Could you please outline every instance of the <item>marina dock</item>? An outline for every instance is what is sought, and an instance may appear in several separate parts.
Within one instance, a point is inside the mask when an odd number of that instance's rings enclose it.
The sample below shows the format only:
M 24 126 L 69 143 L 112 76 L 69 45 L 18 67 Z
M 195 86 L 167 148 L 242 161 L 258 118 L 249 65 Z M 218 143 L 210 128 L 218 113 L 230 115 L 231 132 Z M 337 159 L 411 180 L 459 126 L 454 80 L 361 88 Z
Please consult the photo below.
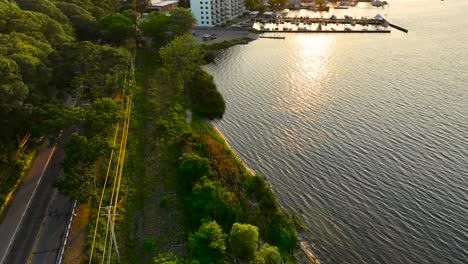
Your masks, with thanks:
M 282 24 L 286 23 L 295 24 L 319 24 L 317 23 L 326 24 L 352 24 L 354 23 L 358 25 L 383 25 L 388 22 L 385 20 L 381 20 L 372 18 L 366 19 L 344 18 L 322 18 L 312 17 L 314 18 L 308 17 L 279 17 L 277 18 L 258 18 L 254 20 L 255 23 L 268 24 Z
M 391 30 L 322 30 L 318 31 L 313 29 L 311 30 L 290 30 L 286 31 L 278 30 L 274 31 L 268 30 L 260 30 L 261 33 L 277 32 L 286 33 L 391 33 Z M 259 37 L 262 38 L 269 38 L 267 37 Z
M 293 33 L 391 33 L 390 26 L 407 33 L 407 30 L 389 23 L 389 22 L 384 19 L 368 18 L 362 18 L 358 19 L 350 17 L 340 18 L 333 17 L 329 18 L 315 17 L 278 17 L 271 18 L 255 18 L 253 22 L 259 24 L 259 28 L 255 29 L 263 33 L 270 32 Z
M 285 37 L 283 36 L 259 36 L 259 38 L 263 38 L 276 39 L 285 39 Z

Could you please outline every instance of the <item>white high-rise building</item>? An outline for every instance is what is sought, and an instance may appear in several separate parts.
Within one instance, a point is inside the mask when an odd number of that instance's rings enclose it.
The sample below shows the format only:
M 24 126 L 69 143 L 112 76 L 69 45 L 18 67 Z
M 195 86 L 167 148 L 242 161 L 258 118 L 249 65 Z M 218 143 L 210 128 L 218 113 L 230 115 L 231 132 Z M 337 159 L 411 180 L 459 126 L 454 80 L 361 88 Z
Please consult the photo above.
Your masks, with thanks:
M 242 15 L 245 9 L 243 0 L 190 0 L 192 14 L 193 14 L 197 21 L 197 26 L 203 26 L 208 27 L 219 26 L 224 24 L 230 20 Z

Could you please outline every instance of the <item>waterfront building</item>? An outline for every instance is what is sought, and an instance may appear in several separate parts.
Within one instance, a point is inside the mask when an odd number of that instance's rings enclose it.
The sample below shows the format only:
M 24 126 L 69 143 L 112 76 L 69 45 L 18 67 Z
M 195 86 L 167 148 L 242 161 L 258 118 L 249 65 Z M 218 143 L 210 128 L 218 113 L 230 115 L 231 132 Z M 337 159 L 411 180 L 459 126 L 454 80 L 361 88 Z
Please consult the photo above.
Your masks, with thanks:
M 244 4 L 244 0 L 190 0 L 192 14 L 193 14 L 197 21 L 197 26 L 210 27 L 216 26 L 220 26 L 237 17 L 243 14 L 245 10 Z

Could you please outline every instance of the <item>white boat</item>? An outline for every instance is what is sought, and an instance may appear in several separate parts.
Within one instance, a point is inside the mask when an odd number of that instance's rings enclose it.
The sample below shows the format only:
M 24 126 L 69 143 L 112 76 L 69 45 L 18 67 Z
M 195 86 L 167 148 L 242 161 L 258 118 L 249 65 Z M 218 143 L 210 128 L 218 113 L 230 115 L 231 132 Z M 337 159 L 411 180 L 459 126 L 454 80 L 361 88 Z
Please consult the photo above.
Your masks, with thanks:
M 375 0 L 371 0 L 371 4 L 372 6 L 381 7 L 387 4 L 389 4 L 385 1 Z

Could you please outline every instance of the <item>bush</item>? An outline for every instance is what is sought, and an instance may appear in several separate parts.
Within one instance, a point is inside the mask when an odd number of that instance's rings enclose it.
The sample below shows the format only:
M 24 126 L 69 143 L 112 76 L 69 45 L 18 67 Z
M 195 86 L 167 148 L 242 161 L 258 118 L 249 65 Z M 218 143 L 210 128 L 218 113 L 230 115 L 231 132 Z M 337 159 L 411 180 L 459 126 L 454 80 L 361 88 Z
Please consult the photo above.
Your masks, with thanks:
M 208 176 L 212 174 L 209 161 L 207 158 L 203 158 L 193 153 L 184 153 L 179 159 L 179 164 L 178 168 L 179 172 L 179 181 L 183 195 L 189 195 L 193 186 L 197 179 L 201 178 L 203 176 Z
M 169 196 L 168 195 L 164 195 L 160 200 L 160 207 L 164 208 L 168 208 L 169 198 Z
M 297 234 L 293 223 L 282 211 L 278 210 L 275 213 L 269 216 L 262 230 L 261 229 L 262 236 L 266 241 L 273 244 L 277 246 L 281 253 L 285 254 L 295 245 L 297 238 Z
M 226 237 L 221 228 L 215 221 L 210 221 L 202 224 L 198 231 L 191 235 L 189 239 L 192 250 L 192 254 L 194 258 L 200 261 L 200 263 L 221 263 L 224 257 L 226 249 L 225 241 Z
M 271 246 L 267 243 L 262 246 L 262 247 L 256 254 L 254 263 L 257 264 L 279 264 L 283 263 L 279 252 L 277 247 Z
M 193 187 L 192 195 L 189 199 L 191 203 L 190 211 L 189 214 L 193 224 L 196 225 L 203 219 L 207 218 L 216 220 L 226 229 L 230 228 L 233 222 L 238 218 L 239 206 L 237 201 L 232 193 L 227 192 L 219 182 L 210 180 L 206 177 L 204 177 Z
M 192 109 L 194 113 L 203 118 L 214 119 L 219 119 L 223 117 L 225 110 L 225 102 L 222 96 L 218 91 L 212 77 L 207 73 L 201 69 L 198 69 L 193 75 L 192 79 L 189 83 L 189 91 L 190 97 L 192 101 Z
M 257 227 L 249 224 L 234 223 L 231 230 L 229 238 L 229 243 L 230 251 L 237 257 L 244 260 L 248 260 L 253 259 L 257 250 L 258 245 L 258 241 L 259 235 Z

